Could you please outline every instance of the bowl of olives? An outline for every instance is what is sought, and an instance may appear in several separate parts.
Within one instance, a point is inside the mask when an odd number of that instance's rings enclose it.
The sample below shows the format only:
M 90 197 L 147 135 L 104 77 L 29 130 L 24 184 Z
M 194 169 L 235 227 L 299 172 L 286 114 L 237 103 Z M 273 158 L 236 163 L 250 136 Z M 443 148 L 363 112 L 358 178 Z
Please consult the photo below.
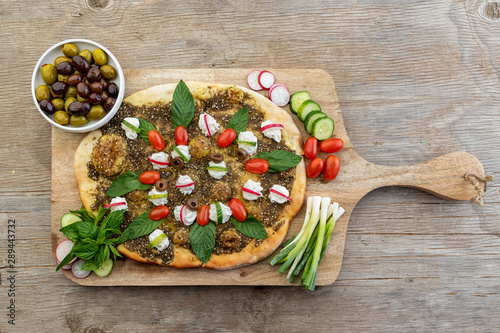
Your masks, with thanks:
M 47 121 L 53 125 L 66 131 L 82 133 L 96 129 L 109 122 L 119 108 L 124 96 L 125 84 L 124 75 L 120 64 L 111 52 L 101 45 L 93 41 L 82 39 L 71 39 L 59 43 L 53 46 L 44 53 L 37 63 L 33 72 L 32 83 L 32 95 L 38 110 Z

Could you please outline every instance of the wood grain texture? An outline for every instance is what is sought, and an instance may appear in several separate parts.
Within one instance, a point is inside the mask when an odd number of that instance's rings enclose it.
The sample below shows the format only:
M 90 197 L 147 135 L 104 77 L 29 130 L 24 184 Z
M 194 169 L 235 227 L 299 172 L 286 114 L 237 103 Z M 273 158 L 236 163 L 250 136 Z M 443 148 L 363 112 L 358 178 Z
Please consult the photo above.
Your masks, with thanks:
M 500 23 L 497 2 L 484 0 L 388 1 L 288 1 L 285 5 L 270 1 L 182 1 L 66 0 L 38 2 L 30 1 L 0 1 L 0 119 L 1 123 L 0 196 L 0 331 L 110 332 L 167 331 L 267 332 L 307 330 L 356 332 L 363 331 L 404 331 L 495 332 L 500 325 L 499 311 L 500 178 L 500 84 Z M 29 89 L 32 69 L 41 54 L 56 42 L 73 37 L 90 38 L 110 48 L 124 68 L 323 68 L 334 78 L 347 132 L 356 151 L 370 163 L 394 166 L 420 163 L 457 150 L 472 153 L 482 162 L 486 173 L 496 176 L 486 193 L 484 208 L 464 202 L 450 202 L 413 189 L 387 187 L 368 193 L 356 206 L 349 220 L 342 270 L 334 285 L 319 288 L 312 294 L 296 287 L 80 287 L 54 271 L 50 237 L 51 173 L 51 131 L 34 108 Z M 14 328 L 5 321 L 7 298 L 6 263 L 7 244 L 5 240 L 7 220 L 15 218 L 17 223 L 18 251 L 17 324 Z

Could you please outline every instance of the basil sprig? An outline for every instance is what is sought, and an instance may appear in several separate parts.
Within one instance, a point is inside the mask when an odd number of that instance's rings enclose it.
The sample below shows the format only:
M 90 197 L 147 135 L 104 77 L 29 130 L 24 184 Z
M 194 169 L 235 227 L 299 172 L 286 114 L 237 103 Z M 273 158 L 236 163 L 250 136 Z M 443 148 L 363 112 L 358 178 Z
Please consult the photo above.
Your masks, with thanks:
M 193 251 L 198 258 L 204 263 L 208 262 L 212 254 L 215 247 L 216 231 L 215 224 L 210 220 L 206 226 L 202 226 L 197 223 L 193 224 L 190 230 L 190 241 Z
M 231 217 L 231 221 L 235 228 L 243 234 L 249 237 L 259 239 L 264 239 L 268 237 L 268 234 L 265 228 L 260 221 L 256 218 L 249 214 L 248 215 L 245 221 L 241 222 L 237 220 L 233 217 Z
M 241 132 L 245 131 L 246 128 L 248 123 L 249 117 L 249 112 L 246 106 L 235 113 L 232 117 L 228 123 L 227 128 L 231 128 L 235 131 L 237 135 Z
M 139 181 L 139 177 L 140 173 L 138 172 L 129 171 L 123 174 L 116 178 L 106 192 L 106 195 L 110 197 L 116 197 L 124 195 L 134 190 L 147 190 L 152 186 L 148 184 L 144 184 Z
M 279 172 L 287 170 L 299 164 L 302 159 L 302 157 L 294 153 L 288 151 L 282 150 L 275 150 L 271 152 L 264 151 L 257 154 L 252 158 L 259 158 L 267 160 L 269 164 L 268 172 Z
M 71 251 L 61 262 L 56 269 L 57 271 L 77 257 L 81 258 L 85 262 L 82 266 L 82 270 L 97 270 L 112 254 L 114 260 L 122 255 L 115 249 L 115 245 L 120 244 L 128 240 L 135 239 L 150 233 L 160 225 L 165 220 L 155 221 L 149 219 L 149 210 L 132 221 L 128 227 L 122 233 L 119 229 L 124 217 L 125 210 L 119 210 L 110 213 L 104 217 L 104 215 L 110 210 L 99 207 L 97 216 L 96 216 L 82 207 L 79 211 L 69 211 L 83 219 L 81 221 L 75 222 L 59 230 L 75 243 Z M 118 235 L 118 237 L 112 238 L 108 238 L 114 235 Z
M 187 127 L 194 116 L 195 112 L 195 106 L 193 97 L 189 89 L 182 79 L 177 85 L 174 91 L 172 99 L 171 110 L 172 123 L 174 129 L 181 126 Z

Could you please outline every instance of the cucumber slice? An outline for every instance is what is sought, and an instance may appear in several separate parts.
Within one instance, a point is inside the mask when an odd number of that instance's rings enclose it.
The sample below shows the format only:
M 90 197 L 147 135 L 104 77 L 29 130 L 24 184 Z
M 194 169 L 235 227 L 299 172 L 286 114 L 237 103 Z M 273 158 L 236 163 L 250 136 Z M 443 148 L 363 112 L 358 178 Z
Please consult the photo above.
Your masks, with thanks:
M 320 111 L 311 111 L 307 116 L 304 122 L 304 125 L 307 133 L 310 134 L 311 134 L 313 122 L 317 119 L 326 117 L 328 116 L 324 113 Z
M 62 216 L 60 221 L 61 223 L 61 228 L 63 228 L 73 223 L 77 222 L 82 221 L 81 218 L 74 214 L 70 213 L 67 213 Z
M 210 171 L 219 171 L 226 172 L 229 170 L 225 167 L 219 166 L 207 166 L 206 169 Z
M 315 120 L 312 126 L 312 134 L 316 139 L 321 140 L 325 140 L 331 137 L 333 133 L 334 129 L 334 122 L 331 118 L 327 117 L 323 118 L 320 118 Z
M 100 277 L 104 277 L 110 274 L 114 264 L 113 260 L 111 258 L 107 258 L 101 266 L 95 270 L 94 271 L 95 274 Z
M 290 98 L 290 104 L 289 106 L 291 111 L 296 115 L 300 106 L 304 101 L 312 99 L 308 91 L 300 91 L 300 92 L 294 93 Z
M 216 208 L 217 218 L 217 224 L 221 224 L 223 221 L 223 214 L 222 209 L 220 205 L 220 202 L 217 201 L 215 204 Z
M 156 246 L 160 244 L 165 238 L 167 238 L 166 234 L 164 233 L 163 233 L 158 236 L 151 242 L 149 244 L 149 248 L 151 249 Z
M 321 111 L 321 108 L 318 103 L 315 102 L 311 100 L 305 100 L 300 106 L 298 110 L 297 115 L 300 120 L 304 122 L 308 114 L 313 111 Z

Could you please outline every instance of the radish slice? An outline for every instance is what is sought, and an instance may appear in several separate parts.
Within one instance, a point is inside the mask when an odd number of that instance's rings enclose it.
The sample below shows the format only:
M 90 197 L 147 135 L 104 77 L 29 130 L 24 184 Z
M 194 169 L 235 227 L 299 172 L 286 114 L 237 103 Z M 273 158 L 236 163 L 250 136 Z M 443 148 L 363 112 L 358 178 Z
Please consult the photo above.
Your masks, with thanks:
M 251 89 L 255 91 L 259 91 L 263 89 L 260 85 L 258 81 L 258 77 L 261 72 L 260 70 L 255 70 L 251 72 L 250 72 L 247 77 L 247 81 L 248 85 Z
M 284 106 L 289 103 L 290 98 L 290 94 L 286 86 L 282 85 L 281 85 L 274 87 L 272 91 L 270 91 L 269 96 L 270 100 L 276 104 L 278 106 Z
M 180 216 L 180 221 L 184 226 L 185 224 L 183 218 L 183 210 L 185 207 L 185 206 L 184 204 L 181 208 L 179 216 Z
M 204 115 L 204 120 L 209 136 L 212 137 L 212 134 L 211 134 L 207 119 L 207 114 Z
M 292 200 L 291 198 L 287 196 L 282 193 L 280 193 L 280 192 L 273 189 L 270 189 L 270 192 L 274 193 L 283 197 L 290 201 Z
M 177 184 L 174 186 L 178 187 L 178 188 L 191 186 L 195 184 L 193 181 L 192 183 L 190 183 L 183 185 L 177 185 Z
M 280 83 L 276 83 L 272 85 L 269 89 L 268 93 L 270 94 L 275 87 L 280 86 L 281 86 L 285 87 L 288 92 L 288 89 L 286 85 Z
M 148 158 L 149 160 L 154 163 L 160 165 L 169 165 L 169 162 L 163 162 L 154 160 L 149 157 Z
M 74 243 L 73 242 L 69 240 L 65 240 L 58 245 L 55 252 L 57 265 L 70 253 L 74 245 Z M 73 263 L 75 262 L 76 258 L 74 258 L 71 262 L 66 265 L 62 267 L 62 269 L 67 270 L 71 269 Z
M 84 262 L 84 261 L 80 259 L 73 264 L 71 269 L 72 271 L 72 273 L 76 278 L 81 279 L 88 277 L 91 273 L 91 271 L 83 270 L 81 268 Z
M 262 88 L 267 90 L 268 89 L 274 84 L 275 80 L 275 75 L 268 71 L 262 71 L 258 76 L 258 82 L 259 84 Z
M 114 207 L 122 205 L 126 205 L 126 202 L 115 202 L 117 203 L 112 203 L 104 206 L 104 208 L 107 208 Z
M 271 124 L 267 125 L 261 128 L 260 131 L 261 133 L 269 129 L 276 128 L 284 128 L 284 125 L 280 124 Z
M 242 187 L 242 191 L 255 195 L 260 197 L 261 195 L 262 197 L 262 194 L 251 190 L 246 188 Z

